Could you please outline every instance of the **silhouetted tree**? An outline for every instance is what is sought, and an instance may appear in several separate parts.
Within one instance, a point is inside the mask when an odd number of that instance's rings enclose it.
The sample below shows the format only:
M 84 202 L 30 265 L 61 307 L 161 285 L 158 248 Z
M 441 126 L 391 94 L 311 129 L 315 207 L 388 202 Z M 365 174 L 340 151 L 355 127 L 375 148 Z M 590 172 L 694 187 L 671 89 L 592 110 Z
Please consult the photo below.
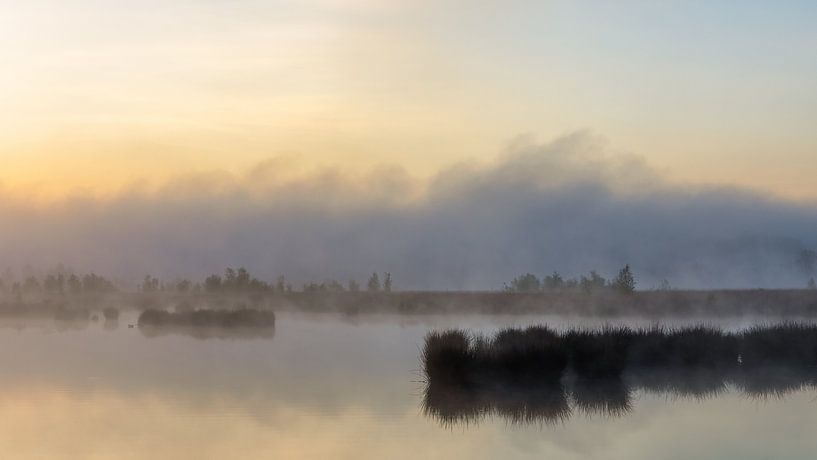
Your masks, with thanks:
M 283 275 L 279 275 L 277 279 L 275 288 L 277 292 L 282 293 L 286 292 L 286 283 L 285 278 Z
M 607 282 L 605 278 L 601 276 L 595 271 L 590 271 L 589 277 L 582 276 L 580 281 L 580 285 L 583 290 L 587 292 L 591 292 L 603 289 L 607 286 Z
M 24 292 L 32 293 L 34 292 L 38 292 L 42 289 L 40 283 L 35 276 L 28 276 L 25 280 L 22 288 Z
M 386 292 L 391 292 L 392 290 L 392 279 L 391 274 L 388 272 L 384 274 L 383 289 Z
M 57 275 L 48 275 L 43 282 L 45 291 L 53 293 L 63 293 L 65 284 L 65 276 L 61 273 Z
M 149 275 L 146 275 L 140 287 L 140 291 L 147 293 L 154 292 L 158 291 L 160 287 L 160 283 L 158 279 Z
M 359 284 L 353 279 L 350 279 L 348 283 L 348 290 L 351 292 L 359 292 L 360 288 Z
M 303 285 L 303 292 L 343 292 L 344 288 L 342 284 L 334 280 L 327 280 L 319 284 L 317 283 L 311 283 Z
M 217 275 L 209 275 L 205 280 L 204 284 L 206 292 L 217 292 L 221 290 L 223 282 L 221 277 Z
M 75 294 L 82 292 L 82 283 L 78 276 L 72 273 L 67 280 L 67 285 L 70 291 Z
M 809 289 L 817 289 L 817 282 L 814 281 L 816 280 L 812 277 L 809 281 L 807 285 Z
M 511 292 L 535 292 L 540 290 L 541 286 L 540 280 L 534 275 L 530 273 L 526 273 L 513 279 L 510 284 L 510 286 L 506 286 L 504 290 Z
M 547 276 L 543 278 L 542 284 L 544 289 L 549 290 L 561 290 L 564 286 L 564 281 L 562 277 L 558 272 L 554 271 L 552 275 Z
M 259 292 L 270 290 L 269 284 L 254 277 L 251 278 L 247 287 L 250 291 Z
M 82 289 L 86 292 L 110 292 L 115 290 L 113 283 L 101 276 L 91 273 L 83 276 L 82 281 Z
M 634 292 L 636 286 L 636 282 L 633 275 L 629 265 L 625 265 L 625 267 L 620 270 L 617 277 L 613 282 L 613 288 L 620 292 L 628 294 Z
M 326 286 L 326 290 L 332 292 L 341 292 L 345 291 L 345 289 L 343 285 L 339 282 L 335 280 L 328 280 L 323 284 Z
M 377 273 L 375 271 L 369 279 L 367 283 L 367 290 L 370 292 L 376 292 L 380 291 L 381 287 L 380 281 Z
M 204 284 L 204 289 L 208 292 L 228 291 L 249 292 L 255 292 L 255 293 L 272 290 L 272 286 L 268 283 L 252 276 L 246 268 L 242 267 L 237 269 L 229 268 L 225 269 L 225 273 L 223 278 L 217 275 L 212 275 L 206 278 Z M 278 281 L 277 290 L 282 293 L 284 289 L 284 278 L 279 276 Z
M 233 289 L 236 285 L 237 275 L 236 271 L 232 268 L 226 268 L 223 283 L 223 287 L 226 289 Z
M 239 290 L 244 290 L 248 288 L 251 280 L 251 277 L 249 273 L 246 268 L 242 267 L 237 270 L 235 282 L 235 288 Z
M 178 281 L 176 285 L 176 290 L 180 292 L 185 293 L 189 291 L 191 289 L 192 283 L 191 281 L 186 279 L 181 279 L 183 280 Z

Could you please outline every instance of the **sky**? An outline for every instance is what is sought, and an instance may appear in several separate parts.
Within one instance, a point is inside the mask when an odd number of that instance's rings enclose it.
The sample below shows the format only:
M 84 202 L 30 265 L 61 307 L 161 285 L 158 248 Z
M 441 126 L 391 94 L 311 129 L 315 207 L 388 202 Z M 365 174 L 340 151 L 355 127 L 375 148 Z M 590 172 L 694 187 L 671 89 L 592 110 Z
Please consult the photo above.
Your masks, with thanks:
M 368 276 L 373 270 L 391 271 L 402 288 L 495 288 L 521 272 L 581 274 L 595 268 L 609 275 L 629 262 L 647 286 L 665 280 L 682 287 L 798 287 L 817 272 L 796 261 L 817 246 L 817 132 L 812 126 L 817 114 L 817 3 L 801 1 L 602 1 L 213 0 L 0 0 L 0 239 L 0 266 L 68 266 L 114 274 L 129 283 L 149 273 L 165 276 L 199 276 L 242 264 L 268 279 L 284 273 L 299 281 Z
M 604 137 L 617 150 L 642 156 L 668 177 L 682 182 L 741 186 L 792 199 L 817 200 L 817 133 L 811 125 L 817 114 L 817 3 L 802 1 L 634 1 L 612 2 L 575 1 L 237 0 L 106 1 L 0 0 L 0 162 L 0 182 L 8 193 L 51 200 L 75 193 L 111 194 L 140 181 L 159 183 L 193 171 L 243 171 L 269 158 L 287 156 L 300 162 L 363 169 L 382 163 L 400 165 L 415 174 L 429 176 L 457 161 L 493 158 L 519 135 L 533 135 L 544 141 L 583 129 Z

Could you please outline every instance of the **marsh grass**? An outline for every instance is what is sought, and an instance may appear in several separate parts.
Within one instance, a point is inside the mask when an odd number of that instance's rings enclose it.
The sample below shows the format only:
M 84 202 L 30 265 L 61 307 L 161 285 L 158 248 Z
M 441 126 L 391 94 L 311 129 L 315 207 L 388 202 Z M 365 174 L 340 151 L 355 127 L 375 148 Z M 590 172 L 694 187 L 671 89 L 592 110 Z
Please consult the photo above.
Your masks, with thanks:
M 620 416 L 632 411 L 632 390 L 623 382 L 621 378 L 617 377 L 597 379 L 578 378 L 571 382 L 570 393 L 573 404 L 579 409 L 589 415 Z
M 565 347 L 568 351 L 571 366 L 574 372 L 584 378 L 608 378 L 620 376 L 627 364 L 628 352 L 634 337 L 633 331 L 624 327 L 614 327 L 606 326 L 599 330 L 570 330 L 562 338 Z
M 620 327 L 572 330 L 560 334 L 545 326 L 535 326 L 524 329 L 503 329 L 491 337 L 473 335 L 461 330 L 428 333 L 421 357 L 426 383 L 424 406 L 426 412 L 446 423 L 473 422 L 489 414 L 498 414 L 515 423 L 554 422 L 565 419 L 576 409 L 589 415 L 620 416 L 630 411 L 633 392 L 637 390 L 701 399 L 713 397 L 735 388 L 751 398 L 779 397 L 790 392 L 817 386 L 817 325 L 790 323 L 758 326 L 739 332 L 725 332 L 705 325 L 673 329 L 656 326 L 643 329 Z

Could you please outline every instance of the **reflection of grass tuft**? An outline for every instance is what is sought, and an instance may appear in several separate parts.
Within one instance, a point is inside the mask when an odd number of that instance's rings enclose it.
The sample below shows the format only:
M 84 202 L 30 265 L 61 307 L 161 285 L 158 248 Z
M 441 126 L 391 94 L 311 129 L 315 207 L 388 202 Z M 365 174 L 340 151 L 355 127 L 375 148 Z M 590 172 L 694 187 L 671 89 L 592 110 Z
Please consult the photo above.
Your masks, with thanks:
M 630 397 L 634 390 L 668 393 L 676 396 L 702 398 L 715 396 L 733 387 L 752 397 L 779 396 L 792 391 L 817 385 L 817 326 L 789 323 L 778 325 L 752 328 L 742 332 L 732 333 L 702 326 L 675 329 L 657 328 L 634 330 L 624 327 L 606 327 L 599 330 L 573 330 L 560 334 L 544 326 L 501 330 L 494 337 L 474 336 L 462 330 L 434 332 L 427 336 L 421 358 L 427 383 L 424 402 L 425 411 L 446 424 L 475 421 L 494 412 L 513 422 L 551 422 L 565 419 L 572 411 L 566 395 L 575 407 L 588 414 L 622 415 L 631 409 Z

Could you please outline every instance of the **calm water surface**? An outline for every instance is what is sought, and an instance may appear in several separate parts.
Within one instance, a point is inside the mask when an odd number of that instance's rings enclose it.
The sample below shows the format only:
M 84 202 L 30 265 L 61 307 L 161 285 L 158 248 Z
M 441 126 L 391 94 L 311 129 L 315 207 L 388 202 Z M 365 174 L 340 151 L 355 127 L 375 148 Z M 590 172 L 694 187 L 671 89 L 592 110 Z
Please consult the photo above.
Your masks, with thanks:
M 391 316 L 360 318 L 279 314 L 274 337 L 249 339 L 196 338 L 177 333 L 152 338 L 126 325 L 133 320 L 125 317 L 115 329 L 96 322 L 83 329 L 56 328 L 54 323 L 3 323 L 0 335 L 0 458 L 353 458 L 394 459 L 407 458 L 704 459 L 814 459 L 817 446 L 817 394 L 810 389 L 758 400 L 733 391 L 709 399 L 679 398 L 647 393 L 634 394 L 632 410 L 621 417 L 575 413 L 567 420 L 554 424 L 516 424 L 490 417 L 468 425 L 446 426 L 423 414 L 419 353 L 427 330 L 460 327 L 490 332 L 502 326 L 546 322 L 558 327 L 597 325 L 602 321 L 550 318 L 457 317 L 411 318 Z M 731 329 L 744 327 L 759 320 L 743 319 L 716 323 Z M 627 324 L 649 324 L 631 320 Z

